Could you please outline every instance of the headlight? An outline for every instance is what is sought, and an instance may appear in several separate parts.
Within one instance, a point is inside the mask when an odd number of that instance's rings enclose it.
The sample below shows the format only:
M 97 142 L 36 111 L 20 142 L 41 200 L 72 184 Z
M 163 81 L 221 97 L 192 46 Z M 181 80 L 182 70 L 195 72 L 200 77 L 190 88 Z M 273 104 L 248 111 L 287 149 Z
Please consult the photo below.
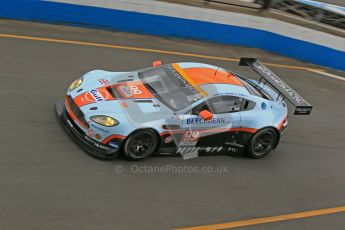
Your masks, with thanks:
M 115 119 L 111 117 L 107 116 L 99 115 L 94 116 L 90 117 L 90 119 L 98 124 L 109 127 L 115 126 L 119 124 L 119 122 Z
M 75 89 L 81 85 L 83 81 L 83 78 L 80 78 L 78 79 L 73 82 L 72 83 L 69 87 L 69 91 L 71 91 Z

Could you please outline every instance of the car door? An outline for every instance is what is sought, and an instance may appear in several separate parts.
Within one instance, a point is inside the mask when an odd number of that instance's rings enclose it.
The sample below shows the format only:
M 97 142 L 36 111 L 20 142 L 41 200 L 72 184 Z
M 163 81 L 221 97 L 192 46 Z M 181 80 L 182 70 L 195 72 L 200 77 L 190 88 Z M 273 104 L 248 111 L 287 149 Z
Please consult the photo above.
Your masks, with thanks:
M 190 111 L 184 115 L 181 121 L 182 123 L 182 127 L 187 131 L 182 135 L 180 144 L 186 144 L 190 143 L 207 151 L 216 151 L 218 152 L 222 150 L 225 143 L 229 136 L 232 129 L 240 126 L 241 118 L 240 112 L 243 100 L 240 98 L 231 96 L 221 95 L 209 99 L 197 105 Z M 206 110 L 213 114 L 212 118 L 207 121 L 199 116 L 199 112 Z

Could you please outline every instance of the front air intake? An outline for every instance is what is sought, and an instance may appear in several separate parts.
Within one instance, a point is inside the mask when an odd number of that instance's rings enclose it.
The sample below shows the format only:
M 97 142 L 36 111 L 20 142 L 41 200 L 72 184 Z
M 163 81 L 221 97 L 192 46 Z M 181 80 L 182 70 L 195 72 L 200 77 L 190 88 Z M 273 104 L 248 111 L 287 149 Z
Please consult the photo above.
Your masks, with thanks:
M 78 119 L 84 124 L 88 127 L 89 127 L 88 121 L 87 123 L 86 121 L 83 113 L 80 109 L 75 103 L 73 99 L 69 96 L 68 95 L 67 100 L 73 113 L 76 117 Z

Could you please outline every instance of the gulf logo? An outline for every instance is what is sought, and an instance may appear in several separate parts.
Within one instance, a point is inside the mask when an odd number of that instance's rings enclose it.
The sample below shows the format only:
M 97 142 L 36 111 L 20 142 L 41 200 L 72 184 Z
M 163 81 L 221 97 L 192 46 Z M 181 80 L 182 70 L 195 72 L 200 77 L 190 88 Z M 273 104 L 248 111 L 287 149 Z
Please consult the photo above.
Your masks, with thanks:
M 104 97 L 102 95 L 98 90 L 95 89 L 90 91 L 92 95 L 96 101 L 104 101 Z

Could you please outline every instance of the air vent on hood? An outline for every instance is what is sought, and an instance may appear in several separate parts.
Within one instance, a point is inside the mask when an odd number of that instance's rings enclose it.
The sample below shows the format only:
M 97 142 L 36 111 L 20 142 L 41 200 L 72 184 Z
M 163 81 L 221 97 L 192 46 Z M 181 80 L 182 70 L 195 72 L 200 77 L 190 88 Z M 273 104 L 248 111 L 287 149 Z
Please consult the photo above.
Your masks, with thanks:
M 129 81 L 133 81 L 133 79 L 125 79 L 123 80 L 118 80 L 117 83 L 128 82 Z
M 142 103 L 153 103 L 153 101 L 151 100 L 133 100 L 133 102 Z

